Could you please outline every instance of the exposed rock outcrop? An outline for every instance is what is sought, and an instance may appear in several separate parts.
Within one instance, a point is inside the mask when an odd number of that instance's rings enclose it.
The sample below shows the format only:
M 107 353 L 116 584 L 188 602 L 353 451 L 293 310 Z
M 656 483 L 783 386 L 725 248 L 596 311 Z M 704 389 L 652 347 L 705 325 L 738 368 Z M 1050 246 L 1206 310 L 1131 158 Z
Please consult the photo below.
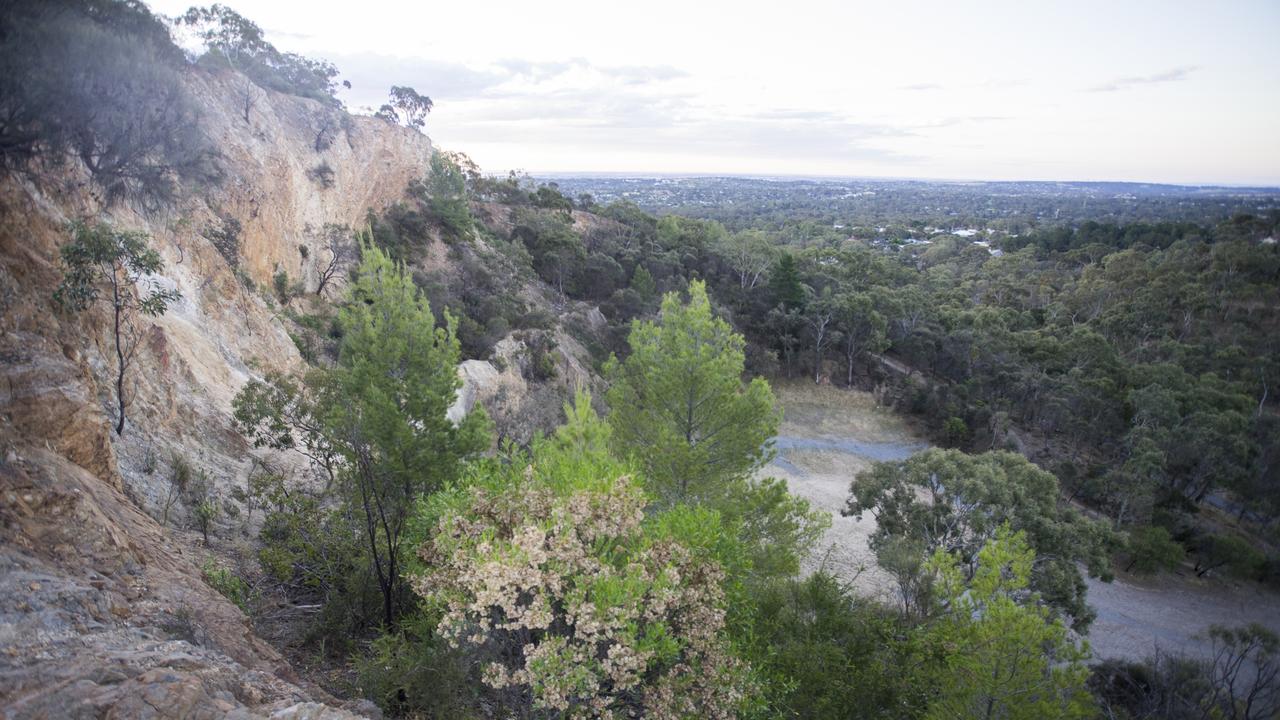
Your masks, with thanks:
M 158 524 L 171 457 L 186 459 L 224 492 L 248 473 L 249 449 L 231 425 L 231 398 L 249 378 L 269 370 L 298 371 L 303 363 L 266 292 L 279 271 L 314 291 L 318 266 L 328 261 L 316 232 L 326 224 L 357 225 L 368 211 L 400 199 L 408 182 L 427 173 L 432 147 L 425 135 L 371 118 L 354 117 L 312 101 L 265 91 L 246 123 L 233 100 L 239 75 L 192 69 L 187 84 L 200 106 L 203 126 L 222 154 L 224 181 L 215 187 L 181 187 L 176 204 L 160 211 L 102 204 L 83 169 L 71 163 L 37 183 L 19 176 L 0 177 L 0 452 L 0 717 L 354 717 L 321 691 L 300 681 L 277 652 L 255 636 L 242 612 L 202 581 L 196 549 Z M 166 266 L 156 282 L 182 292 L 182 299 L 161 317 L 138 319 L 139 347 L 128 376 L 128 411 L 124 436 L 114 435 L 111 333 L 103 308 L 68 316 L 53 305 L 52 292 L 60 280 L 57 257 L 70 220 L 107 220 L 121 228 L 149 233 Z M 238 249 L 216 248 L 208 230 L 229 225 L 238 222 Z M 332 174 L 322 182 L 314 171 L 323 164 Z
M 0 712 L 5 718 L 103 717 L 263 717 L 298 704 L 327 698 L 322 691 L 302 684 L 278 653 L 254 636 L 243 613 L 201 580 L 194 552 L 169 535 L 116 489 L 54 451 L 15 443 L 13 429 L 6 424 L 0 430 L 6 449 L 0 465 L 0 699 Z

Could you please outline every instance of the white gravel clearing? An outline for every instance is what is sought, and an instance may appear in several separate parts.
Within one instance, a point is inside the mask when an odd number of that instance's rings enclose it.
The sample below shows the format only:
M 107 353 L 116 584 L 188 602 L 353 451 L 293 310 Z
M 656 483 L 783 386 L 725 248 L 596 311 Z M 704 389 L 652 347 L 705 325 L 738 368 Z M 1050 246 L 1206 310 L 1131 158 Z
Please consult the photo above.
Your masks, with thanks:
M 874 519 L 865 515 L 861 521 L 841 516 L 854 475 L 875 461 L 907 456 L 927 447 L 903 428 L 891 426 L 866 394 L 830 389 L 830 413 L 811 386 L 798 393 L 783 386 L 778 394 L 788 415 L 777 458 L 759 473 L 787 480 L 789 491 L 832 513 L 832 524 L 802 568 L 805 575 L 822 568 L 847 581 L 856 594 L 896 604 L 895 585 L 890 575 L 877 566 L 867 541 L 876 528 Z M 1112 584 L 1088 578 L 1088 601 L 1098 612 L 1088 637 L 1095 658 L 1139 660 L 1156 651 L 1205 657 L 1212 649 L 1204 634 L 1212 624 L 1235 626 L 1257 622 L 1280 634 L 1280 595 L 1251 583 L 1239 583 L 1223 578 L 1193 578 L 1184 573 L 1148 578 L 1118 577 Z M 792 414 L 788 396 L 794 394 L 803 411 Z

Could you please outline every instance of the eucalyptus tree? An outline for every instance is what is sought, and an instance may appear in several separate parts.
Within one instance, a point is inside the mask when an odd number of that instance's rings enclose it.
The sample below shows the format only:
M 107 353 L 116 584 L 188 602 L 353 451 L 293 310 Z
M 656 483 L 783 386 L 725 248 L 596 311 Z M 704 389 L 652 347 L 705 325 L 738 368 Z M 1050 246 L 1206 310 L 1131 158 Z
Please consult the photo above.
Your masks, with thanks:
M 155 317 L 164 313 L 170 304 L 182 298 L 177 290 L 158 286 L 150 279 L 164 268 L 160 255 L 149 245 L 149 237 L 145 233 L 117 230 L 107 223 L 92 224 L 74 223 L 70 227 L 73 238 L 60 249 L 63 279 L 52 297 L 63 309 L 72 312 L 83 311 L 100 302 L 105 302 L 111 314 L 113 347 L 116 358 L 115 386 L 118 414 L 115 428 L 117 435 L 122 435 L 125 424 L 125 413 L 128 402 L 125 389 L 125 378 L 140 343 L 142 330 L 137 323 L 138 314 Z

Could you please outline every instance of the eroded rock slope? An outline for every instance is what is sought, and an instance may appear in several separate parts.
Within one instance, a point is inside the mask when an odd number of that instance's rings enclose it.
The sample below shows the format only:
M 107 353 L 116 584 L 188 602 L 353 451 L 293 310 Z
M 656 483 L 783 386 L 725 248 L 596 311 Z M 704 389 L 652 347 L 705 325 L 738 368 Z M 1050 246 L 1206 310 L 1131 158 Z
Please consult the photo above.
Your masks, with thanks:
M 354 117 L 308 100 L 265 92 L 246 122 L 235 106 L 236 75 L 192 70 L 187 81 L 202 110 L 202 123 L 222 154 L 223 181 L 210 187 L 182 187 L 175 205 L 161 209 L 103 205 L 83 169 L 72 163 L 39 182 L 15 175 L 0 180 L 0 715 L 14 717 L 110 717 L 341 716 L 325 693 L 300 681 L 274 649 L 255 637 L 243 613 L 201 580 L 201 559 L 191 535 L 161 528 L 173 458 L 187 458 L 223 487 L 246 475 L 251 453 L 230 422 L 230 400 L 247 379 L 270 370 L 298 370 L 300 355 L 263 292 L 280 272 L 314 289 L 318 265 L 328 260 L 317 239 L 324 224 L 356 225 L 370 208 L 379 209 L 401 197 L 408 182 L 427 173 L 432 146 L 425 135 L 370 118 Z M 58 312 L 51 295 L 59 280 L 58 252 L 71 220 L 107 220 L 122 228 L 148 232 L 166 265 L 156 282 L 181 291 L 183 298 L 162 317 L 140 321 L 141 342 L 129 376 L 127 424 L 123 436 L 113 434 L 111 335 L 107 314 L 99 308 L 73 316 Z M 214 231 L 234 224 L 240 227 L 232 250 L 213 244 Z M 235 501 L 223 494 L 229 517 Z

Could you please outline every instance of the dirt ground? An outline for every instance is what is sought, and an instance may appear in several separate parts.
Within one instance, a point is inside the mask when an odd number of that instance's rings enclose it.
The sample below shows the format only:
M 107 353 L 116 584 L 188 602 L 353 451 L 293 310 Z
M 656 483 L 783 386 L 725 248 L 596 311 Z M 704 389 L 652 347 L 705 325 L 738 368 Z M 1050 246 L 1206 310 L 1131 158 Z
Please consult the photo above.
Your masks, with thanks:
M 854 476 L 875 461 L 903 458 L 928 446 L 903 419 L 878 406 L 871 394 L 803 383 L 774 386 L 785 413 L 777 443 L 778 455 L 760 474 L 785 479 L 791 492 L 832 513 L 832 525 L 802 568 L 807 573 L 823 568 L 846 580 L 857 594 L 896 604 L 893 579 L 877 566 L 867 543 L 876 526 L 869 515 L 860 520 L 840 516 Z M 1204 656 L 1212 651 L 1204 633 L 1211 624 L 1238 625 L 1258 621 L 1280 634 L 1280 595 L 1248 583 L 1238 583 L 1222 578 L 1199 579 L 1170 573 L 1153 579 L 1120 577 L 1110 584 L 1090 578 L 1088 600 L 1099 613 L 1088 637 L 1095 658 L 1142 659 L 1155 651 Z
M 1237 626 L 1257 622 L 1280 634 L 1280 597 L 1252 583 L 1237 583 L 1229 580 L 1213 578 L 1206 580 L 1167 573 L 1155 579 L 1118 577 L 1111 584 L 1088 578 L 1088 599 L 1099 614 L 1091 628 L 1088 638 L 1095 657 L 1137 660 L 1150 656 L 1158 649 L 1164 653 L 1209 657 L 1213 647 L 1204 635 L 1211 625 Z
M 906 423 L 887 409 L 878 408 L 870 393 L 852 392 L 801 382 L 774 386 L 784 410 L 784 420 L 776 441 L 777 457 L 760 474 L 785 479 L 791 492 L 808 500 L 813 506 L 832 513 L 832 525 L 817 544 L 814 554 L 802 564 L 806 574 L 822 568 L 847 581 L 857 594 L 894 604 L 898 602 L 892 577 L 877 566 L 867 542 L 877 526 L 869 514 L 860 520 L 841 515 L 853 476 L 876 461 L 908 456 L 927 445 L 911 434 Z

